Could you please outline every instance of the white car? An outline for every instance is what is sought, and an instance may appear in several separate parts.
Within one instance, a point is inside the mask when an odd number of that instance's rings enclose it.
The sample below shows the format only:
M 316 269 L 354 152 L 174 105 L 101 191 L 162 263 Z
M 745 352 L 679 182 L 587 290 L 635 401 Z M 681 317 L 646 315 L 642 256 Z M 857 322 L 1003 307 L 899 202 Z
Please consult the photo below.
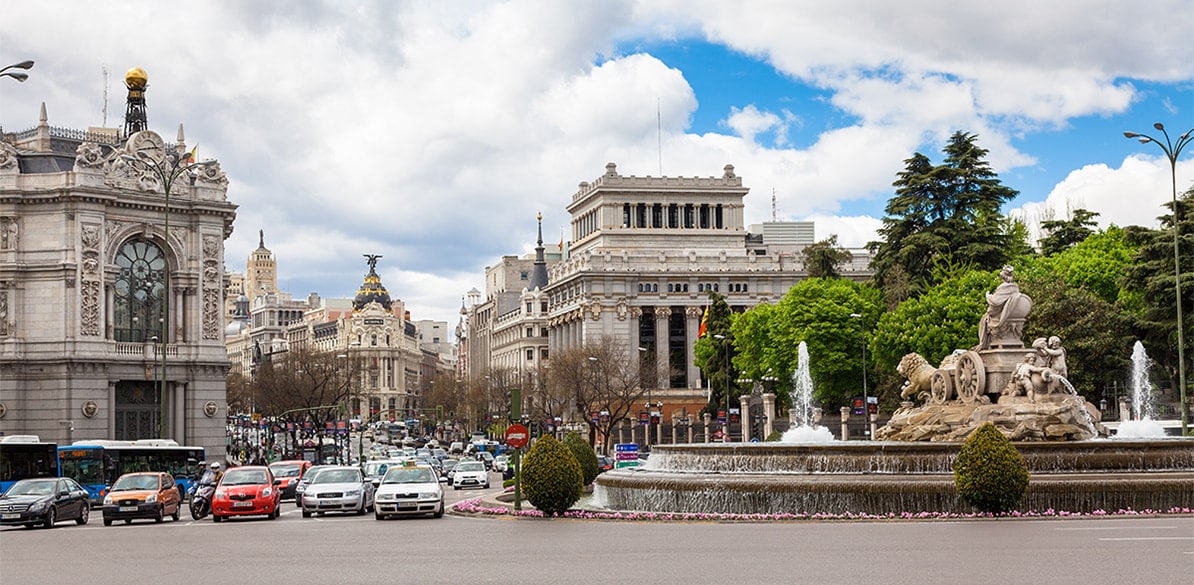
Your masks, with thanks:
M 383 479 L 376 493 L 375 518 L 380 521 L 390 516 L 432 514 L 436 518 L 442 517 L 445 510 L 444 494 L 440 483 L 447 480 L 439 478 L 434 469 L 426 465 L 409 465 L 389 469 Z
M 360 468 L 348 466 L 336 466 L 321 470 L 313 476 L 306 488 L 301 499 L 302 517 L 307 518 L 314 513 L 323 514 L 329 511 L 355 512 L 360 515 L 374 509 L 374 485 L 365 478 Z
M 492 468 L 495 472 L 503 473 L 507 470 L 508 466 L 509 456 L 505 455 L 500 455 L 493 459 Z
M 464 487 L 479 487 L 490 488 L 488 472 L 483 462 L 471 460 L 463 460 L 454 467 L 452 481 L 454 490 L 458 490 Z

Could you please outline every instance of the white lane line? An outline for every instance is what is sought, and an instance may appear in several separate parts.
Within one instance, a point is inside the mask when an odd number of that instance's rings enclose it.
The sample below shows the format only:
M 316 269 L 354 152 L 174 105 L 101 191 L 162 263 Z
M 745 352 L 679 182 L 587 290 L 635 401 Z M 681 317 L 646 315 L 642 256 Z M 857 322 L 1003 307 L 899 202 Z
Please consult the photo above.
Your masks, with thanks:
M 1176 526 L 1125 526 L 1085 527 L 1072 527 L 1056 528 L 1055 531 L 1106 531 L 1129 530 L 1145 530 L 1168 529 L 1176 529 Z
M 1181 540 L 1187 540 L 1194 541 L 1194 536 L 1184 536 L 1182 537 L 1123 537 L 1099 538 L 1100 541 L 1158 541 Z

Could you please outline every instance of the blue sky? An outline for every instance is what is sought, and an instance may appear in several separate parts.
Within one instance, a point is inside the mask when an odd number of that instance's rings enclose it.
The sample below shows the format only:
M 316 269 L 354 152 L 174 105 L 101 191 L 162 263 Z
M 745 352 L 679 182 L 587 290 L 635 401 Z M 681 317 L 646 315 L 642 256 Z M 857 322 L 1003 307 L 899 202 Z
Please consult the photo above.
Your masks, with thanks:
M 133 0 L 100 3 L 66 0 L 7 5 L 0 27 L 0 63 L 36 60 L 27 83 L 0 80 L 0 124 L 7 133 L 34 127 L 44 101 L 51 125 L 79 129 L 103 124 L 104 67 L 108 68 L 109 126 L 120 125 L 124 107 L 123 72 L 136 65 L 149 73 L 149 127 L 172 140 L 181 122 L 201 158 L 217 158 L 230 179 L 228 198 L 239 206 L 235 230 L 226 243 L 226 268 L 241 271 L 261 228 L 278 261 L 280 285 L 295 296 L 351 297 L 367 270 L 361 254 L 382 254 L 378 270 L 392 295 L 404 300 L 413 317 L 455 321 L 462 297 L 502 255 L 532 252 L 536 213 L 543 212 L 545 237 L 553 243 L 569 221 L 565 207 L 578 182 L 594 180 L 613 161 L 621 174 L 658 175 L 660 164 L 669 176 L 714 176 L 731 163 L 752 192 L 746 197 L 747 224 L 770 220 L 773 189 L 780 220 L 814 220 L 820 239 L 835 234 L 849 247 L 872 240 L 902 161 L 918 150 L 939 163 L 941 143 L 956 129 L 975 134 L 1004 183 L 1022 194 L 1004 210 L 1031 223 L 1082 207 L 1098 212 L 1102 223 L 1153 225 L 1169 195 L 1169 166 L 1156 147 L 1125 140 L 1123 130 L 1146 131 L 1158 120 L 1178 134 L 1194 126 L 1194 0 L 1099 0 L 942 2 L 643 0 L 306 1 L 278 4 L 217 0 L 196 5 Z M 1178 163 L 1179 187 L 1194 183 L 1194 148 Z

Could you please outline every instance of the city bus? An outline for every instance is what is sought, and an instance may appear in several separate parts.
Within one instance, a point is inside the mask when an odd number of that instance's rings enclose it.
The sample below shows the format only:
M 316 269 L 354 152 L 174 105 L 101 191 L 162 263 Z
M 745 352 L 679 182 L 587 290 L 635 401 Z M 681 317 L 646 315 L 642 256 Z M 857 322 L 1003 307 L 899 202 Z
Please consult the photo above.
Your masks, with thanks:
M 0 438 L 0 492 L 6 492 L 12 484 L 21 479 L 43 477 L 59 477 L 59 468 L 56 453 L 57 444 L 42 442 L 37 435 L 13 435 Z
M 203 474 L 199 464 L 205 460 L 205 450 L 200 447 L 179 446 L 174 440 L 154 439 L 144 439 L 133 441 L 97 440 L 76 441 L 72 445 L 59 447 L 57 451 L 62 476 L 74 479 L 87 490 L 93 506 L 101 506 L 108 489 L 121 474 L 139 471 L 158 471 L 172 473 L 184 499 L 190 487 Z

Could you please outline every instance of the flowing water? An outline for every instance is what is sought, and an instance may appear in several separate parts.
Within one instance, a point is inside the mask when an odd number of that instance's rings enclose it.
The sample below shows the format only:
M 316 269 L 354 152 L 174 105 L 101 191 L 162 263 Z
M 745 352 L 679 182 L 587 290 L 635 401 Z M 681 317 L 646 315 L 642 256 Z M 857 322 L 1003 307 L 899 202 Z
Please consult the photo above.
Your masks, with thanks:
M 1121 421 L 1118 431 L 1115 436 L 1122 438 L 1149 438 L 1166 436 L 1163 427 L 1154 420 L 1155 414 L 1155 409 L 1152 398 L 1152 389 L 1149 377 L 1149 369 L 1152 364 L 1141 342 L 1137 341 L 1134 345 L 1131 360 L 1132 364 L 1130 384 L 1132 400 L 1132 420 Z
M 798 347 L 798 366 L 792 375 L 793 388 L 791 402 L 791 408 L 796 414 L 797 418 L 795 427 L 785 432 L 779 440 L 783 443 L 820 444 L 829 443 L 835 440 L 830 430 L 823 426 L 816 426 L 814 421 L 813 384 L 811 379 L 809 354 L 806 343 L 802 340 Z

